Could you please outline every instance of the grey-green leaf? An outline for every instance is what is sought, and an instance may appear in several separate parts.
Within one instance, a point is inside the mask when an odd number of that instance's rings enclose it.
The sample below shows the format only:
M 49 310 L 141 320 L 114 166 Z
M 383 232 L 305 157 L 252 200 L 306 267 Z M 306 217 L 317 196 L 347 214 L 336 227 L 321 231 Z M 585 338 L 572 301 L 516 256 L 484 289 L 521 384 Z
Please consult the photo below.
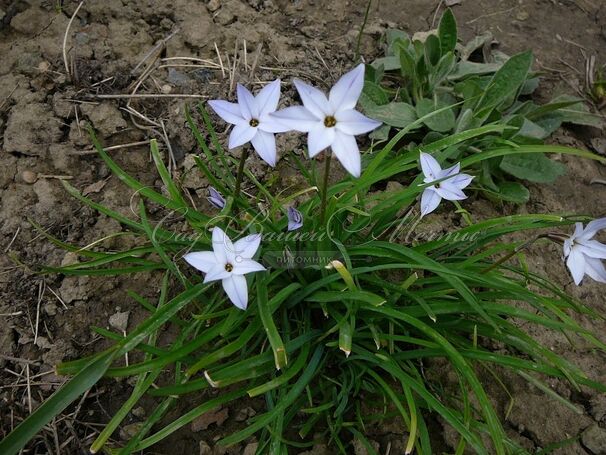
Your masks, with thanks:
M 381 121 L 388 125 L 400 128 L 404 127 L 413 122 L 417 119 L 414 107 L 409 104 L 401 102 L 394 102 L 382 106 L 372 105 L 365 106 L 365 112 L 368 117 Z
M 440 41 L 441 54 L 444 55 L 448 52 L 453 52 L 457 43 L 457 27 L 456 20 L 451 10 L 447 9 L 442 16 L 438 29 L 438 33 Z
M 504 201 L 511 202 L 518 204 L 522 204 L 528 202 L 529 198 L 529 190 L 519 182 L 501 182 L 498 186 L 499 191 L 496 193 L 492 193 L 500 199 Z
M 425 125 L 433 131 L 442 132 L 446 132 L 452 130 L 455 125 L 455 114 L 451 108 L 430 117 L 424 121 Z M 446 107 L 447 105 L 440 102 L 428 99 L 422 99 L 417 103 L 416 110 L 417 117 L 422 117 L 439 109 Z
M 522 154 L 508 155 L 504 156 L 499 166 L 501 170 L 517 178 L 537 183 L 550 183 L 556 180 L 557 178 L 565 173 L 565 167 L 560 163 L 558 163 L 548 158 L 544 154 L 536 153 L 531 154 Z
M 478 117 L 486 117 L 493 109 L 512 97 L 520 88 L 525 81 L 532 64 L 533 57 L 531 52 L 525 52 L 513 56 L 494 74 L 484 94 L 478 103 L 477 107 Z

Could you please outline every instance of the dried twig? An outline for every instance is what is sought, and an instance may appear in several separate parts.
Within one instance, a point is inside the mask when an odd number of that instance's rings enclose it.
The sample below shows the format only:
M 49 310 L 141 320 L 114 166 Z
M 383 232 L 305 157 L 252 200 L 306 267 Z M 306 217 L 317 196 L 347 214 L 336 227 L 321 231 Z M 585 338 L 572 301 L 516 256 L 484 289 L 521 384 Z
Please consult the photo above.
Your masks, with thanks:
M 134 94 L 88 94 L 87 97 L 98 99 L 122 99 L 145 98 L 195 98 L 199 99 L 208 97 L 204 95 L 190 94 L 140 94 L 136 93 Z
M 104 147 L 105 151 L 115 150 L 117 149 L 133 147 L 149 144 L 150 140 L 144 140 L 146 141 L 141 141 L 124 144 L 116 145 L 114 146 Z M 67 154 L 74 155 L 88 155 L 97 153 L 96 149 L 92 148 L 87 150 L 81 150 L 71 151 Z
M 214 46 L 219 62 L 220 68 L 222 73 L 222 77 L 225 78 L 225 70 L 221 56 L 221 55 L 217 46 L 216 42 L 215 41 Z
M 68 78 L 71 79 L 71 73 L 69 67 L 67 56 L 67 48 L 66 50 L 68 35 L 69 37 L 69 31 L 73 22 L 73 21 L 80 9 L 84 5 L 84 0 L 82 0 L 74 12 L 69 21 L 65 32 L 62 47 L 62 51 L 63 57 L 66 73 Z

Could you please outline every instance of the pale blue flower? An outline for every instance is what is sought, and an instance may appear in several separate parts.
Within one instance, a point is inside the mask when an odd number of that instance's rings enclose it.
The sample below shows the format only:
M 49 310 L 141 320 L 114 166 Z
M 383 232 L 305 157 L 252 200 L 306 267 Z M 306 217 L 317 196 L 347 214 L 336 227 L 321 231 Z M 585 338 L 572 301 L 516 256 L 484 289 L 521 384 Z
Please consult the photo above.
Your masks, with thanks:
M 364 64 L 360 64 L 351 71 L 342 76 L 332 88 L 327 99 L 323 92 L 314 87 L 298 80 L 293 81 L 304 105 L 289 107 L 269 115 L 293 130 L 308 133 L 308 147 L 309 157 L 312 158 L 326 148 L 331 147 L 332 151 L 347 171 L 355 177 L 359 177 L 361 173 L 361 156 L 354 136 L 370 132 L 379 126 L 381 122 L 370 119 L 354 109 L 361 94 L 364 84 Z
M 438 206 L 442 199 L 453 200 L 464 200 L 467 196 L 461 191 L 471 183 L 473 176 L 460 173 L 460 162 L 447 169 L 443 170 L 435 158 L 428 154 L 420 152 L 420 161 L 425 183 L 429 183 L 440 180 L 442 180 L 424 189 L 421 198 L 421 216 L 425 216 L 435 210 Z
M 206 274 L 204 283 L 220 280 L 229 299 L 235 306 L 243 310 L 247 309 L 248 299 L 248 289 L 245 274 L 266 270 L 261 264 L 252 259 L 261 244 L 261 234 L 255 234 L 245 237 L 233 243 L 224 231 L 218 227 L 214 227 L 212 233 L 213 251 L 193 252 L 184 255 L 184 259 L 195 268 Z
M 606 284 L 606 270 L 602 261 L 606 256 L 606 245 L 592 239 L 599 230 L 606 229 L 606 217 L 589 222 L 584 229 L 582 223 L 578 222 L 576 224 L 574 233 L 563 243 L 564 258 L 567 258 L 566 264 L 571 274 L 576 285 L 580 284 L 585 274 L 586 274 L 596 281 Z
M 225 206 L 226 202 L 224 198 L 221 193 L 217 191 L 214 187 L 210 186 L 209 189 L 209 195 L 207 199 L 213 206 L 219 209 L 223 209 Z
M 269 115 L 277 109 L 280 96 L 280 80 L 276 79 L 261 89 L 255 98 L 250 91 L 240 84 L 237 85 L 237 92 L 238 104 L 222 100 L 212 100 L 208 102 L 211 107 L 223 120 L 234 125 L 229 138 L 228 148 L 233 149 L 250 142 L 260 157 L 272 167 L 276 165 L 277 155 L 274 133 L 287 131 L 289 128 L 277 122 Z
M 300 211 L 293 207 L 288 207 L 287 211 L 288 225 L 287 231 L 293 231 L 299 229 L 303 226 L 303 216 Z

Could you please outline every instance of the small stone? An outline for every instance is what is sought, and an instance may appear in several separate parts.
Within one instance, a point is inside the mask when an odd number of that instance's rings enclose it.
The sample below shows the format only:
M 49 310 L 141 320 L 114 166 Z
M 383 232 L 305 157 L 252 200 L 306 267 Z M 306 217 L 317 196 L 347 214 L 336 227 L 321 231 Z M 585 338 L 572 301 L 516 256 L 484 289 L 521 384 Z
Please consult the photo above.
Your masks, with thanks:
M 38 65 L 38 69 L 42 72 L 46 72 L 50 69 L 51 65 L 48 61 L 41 61 Z
M 255 455 L 259 444 L 258 442 L 255 442 L 247 444 L 242 453 L 242 455 Z
M 216 15 L 215 19 L 220 25 L 225 26 L 232 24 L 236 19 L 236 16 L 229 10 L 225 9 L 221 9 Z
M 220 427 L 229 416 L 229 408 L 218 408 L 205 413 L 200 416 L 193 421 L 191 425 L 191 431 L 198 432 L 202 430 L 205 430 L 213 423 Z
M 57 306 L 56 304 L 51 302 L 52 303 L 48 303 L 43 306 L 43 310 L 47 315 L 52 316 L 53 316 L 57 314 Z
M 168 76 L 167 78 L 169 83 L 178 86 L 183 86 L 187 84 L 190 80 L 189 76 L 184 73 L 177 70 L 173 68 L 169 68 L 168 72 Z
M 38 336 L 35 345 L 41 349 L 49 349 L 53 346 L 52 345 L 48 339 L 48 338 L 42 336 Z
M 130 312 L 119 312 L 112 315 L 109 319 L 109 324 L 114 328 L 122 332 L 125 332 L 128 325 L 128 321 Z
M 38 178 L 38 174 L 34 172 L 29 170 L 26 170 L 22 172 L 22 178 L 25 183 L 32 184 L 36 182 Z
M 205 441 L 201 440 L 199 444 L 199 455 L 209 455 L 212 453 L 212 449 L 209 444 Z
M 520 21 L 524 21 L 528 19 L 529 18 L 529 14 L 527 11 L 523 10 L 521 12 L 520 10 L 516 16 L 516 19 Z
M 594 455 L 606 455 L 606 430 L 600 427 L 596 424 L 593 424 L 584 431 L 581 436 L 581 441 L 584 446 Z
M 61 267 L 65 267 L 71 265 L 72 265 L 78 262 L 78 255 L 74 252 L 69 251 L 65 254 L 63 258 L 61 263 Z
M 109 102 L 104 102 L 98 105 L 88 104 L 80 106 L 83 112 L 91 121 L 95 127 L 104 135 L 111 135 L 119 131 L 124 129 L 128 126 L 119 109 L 113 104 Z
M 606 420 L 606 396 L 601 394 L 597 395 L 590 400 L 590 404 L 591 408 L 590 413 L 593 418 L 598 422 Z
M 235 418 L 236 421 L 240 422 L 244 421 L 250 417 L 253 417 L 256 413 L 256 412 L 253 408 L 249 407 L 246 407 L 239 410 L 236 415 Z
M 165 94 L 170 94 L 172 91 L 172 86 L 169 84 L 165 84 L 161 86 L 161 92 Z
M 220 0 L 210 0 L 208 4 L 207 3 L 207 7 L 210 12 L 214 12 L 218 10 L 221 6 L 221 4 Z
M 142 418 L 145 417 L 146 413 L 144 408 L 140 406 L 135 408 L 131 410 L 132 415 L 138 418 Z
M 141 428 L 143 424 L 142 422 L 138 422 L 130 424 L 121 427 L 120 432 L 120 438 L 126 441 L 129 440 L 136 435 Z

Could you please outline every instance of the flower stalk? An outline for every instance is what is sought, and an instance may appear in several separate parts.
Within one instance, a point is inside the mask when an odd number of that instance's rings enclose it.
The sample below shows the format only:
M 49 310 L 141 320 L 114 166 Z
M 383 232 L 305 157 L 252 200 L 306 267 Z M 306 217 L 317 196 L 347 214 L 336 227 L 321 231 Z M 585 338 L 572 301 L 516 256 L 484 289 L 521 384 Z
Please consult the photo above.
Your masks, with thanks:
M 327 154 L 326 156 L 324 172 L 322 190 L 321 210 L 320 215 L 320 223 L 324 224 L 325 220 L 325 216 L 327 201 L 329 183 L 329 179 L 331 160 L 332 154 Z
M 243 178 L 244 171 L 246 159 L 248 158 L 249 151 L 247 147 L 242 149 L 237 175 L 235 184 L 234 197 L 237 201 L 240 195 L 241 186 Z

